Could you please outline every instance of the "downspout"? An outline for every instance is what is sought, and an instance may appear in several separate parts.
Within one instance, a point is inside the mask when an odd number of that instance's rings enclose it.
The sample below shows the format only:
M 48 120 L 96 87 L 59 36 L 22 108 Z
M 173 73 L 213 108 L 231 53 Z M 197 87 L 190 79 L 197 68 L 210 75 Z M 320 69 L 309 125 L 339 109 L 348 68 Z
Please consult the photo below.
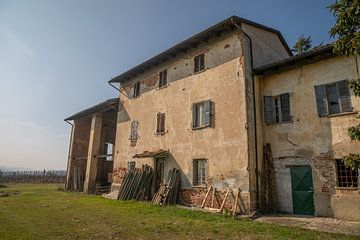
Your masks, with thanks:
M 108 83 L 108 84 L 122 94 L 127 98 L 129 99 L 129 97 L 124 93 L 119 89 L 121 88 L 116 87 L 111 81 L 111 79 Z
M 73 124 L 68 120 L 63 120 L 67 123 L 71 125 L 71 132 L 69 144 L 68 155 L 67 170 L 67 174 L 69 174 L 70 173 L 69 168 L 70 159 L 70 155 L 72 140 L 73 136 L 74 124 Z M 69 190 L 67 189 L 68 187 L 68 183 L 67 178 L 66 176 L 65 189 L 65 190 Z
M 251 74 L 252 82 L 253 100 L 254 114 L 253 112 L 254 122 L 254 126 L 255 154 L 255 165 L 256 185 L 256 209 L 259 209 L 259 191 L 258 170 L 258 149 L 257 142 L 258 144 L 257 137 L 257 122 L 256 109 L 255 88 L 255 81 L 253 71 L 253 54 L 252 41 L 249 35 L 245 32 L 242 29 L 232 18 L 231 23 L 249 40 L 250 50 L 250 54 Z

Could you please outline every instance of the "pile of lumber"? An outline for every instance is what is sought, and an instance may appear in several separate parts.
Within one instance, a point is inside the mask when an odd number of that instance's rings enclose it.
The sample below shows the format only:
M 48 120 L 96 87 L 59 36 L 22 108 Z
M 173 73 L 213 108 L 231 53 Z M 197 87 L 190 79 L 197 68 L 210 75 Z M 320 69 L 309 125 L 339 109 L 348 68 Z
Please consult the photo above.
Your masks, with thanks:
M 153 169 L 147 165 L 143 165 L 141 169 L 129 170 L 126 172 L 121 186 L 119 192 L 117 199 L 120 200 L 146 200 L 150 199 L 151 190 L 153 175 Z
M 161 183 L 158 192 L 153 196 L 152 203 L 160 205 L 175 204 L 176 204 L 178 198 L 180 183 L 180 172 L 177 168 L 172 168 L 174 169 L 169 171 L 168 177 L 165 183 Z

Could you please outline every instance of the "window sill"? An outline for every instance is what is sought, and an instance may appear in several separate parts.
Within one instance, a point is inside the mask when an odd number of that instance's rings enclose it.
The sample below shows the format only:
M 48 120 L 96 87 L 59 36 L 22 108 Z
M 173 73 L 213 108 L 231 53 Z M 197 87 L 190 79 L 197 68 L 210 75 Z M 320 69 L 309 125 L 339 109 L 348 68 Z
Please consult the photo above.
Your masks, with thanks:
M 202 69 L 204 70 L 200 70 L 198 71 L 193 73 L 192 75 L 196 75 L 204 72 L 208 69 L 206 68 Z
M 289 121 L 280 122 L 270 123 L 264 123 L 269 126 L 272 125 L 276 125 L 274 126 L 279 125 L 292 123 L 295 121 L 291 120 Z
M 352 112 L 345 112 L 336 114 L 332 114 L 321 116 L 319 117 L 328 117 L 326 118 L 336 117 L 350 115 L 354 115 L 359 113 L 358 111 L 354 111 Z
M 155 132 L 154 135 L 159 136 L 165 135 L 167 132 L 167 131 L 163 132 Z
M 158 90 L 164 89 L 168 87 L 168 84 L 165 85 L 160 87 L 157 87 L 157 91 Z
M 336 190 L 342 190 L 355 191 L 359 190 L 359 187 L 335 187 Z
M 211 127 L 209 124 L 208 126 L 194 127 L 192 127 L 192 130 L 199 130 Z
M 207 189 L 207 186 L 205 185 L 194 185 L 190 188 L 195 189 Z

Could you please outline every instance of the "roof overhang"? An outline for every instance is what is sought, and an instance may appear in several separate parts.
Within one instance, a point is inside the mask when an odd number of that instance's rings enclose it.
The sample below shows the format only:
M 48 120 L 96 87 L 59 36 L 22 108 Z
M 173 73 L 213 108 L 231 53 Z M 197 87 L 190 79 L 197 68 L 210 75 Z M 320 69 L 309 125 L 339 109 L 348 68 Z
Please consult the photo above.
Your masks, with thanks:
M 170 48 L 151 58 L 139 65 L 134 67 L 127 71 L 111 79 L 108 83 L 121 83 L 133 78 L 149 70 L 154 66 L 156 66 L 163 62 L 176 57 L 180 53 L 184 53 L 190 49 L 195 48 L 200 44 L 206 42 L 211 38 L 220 36 L 226 32 L 232 31 L 236 29 L 234 23 L 241 25 L 242 23 L 254 26 L 261 29 L 277 34 L 280 40 L 291 57 L 292 53 L 280 31 L 274 29 L 251 21 L 237 16 L 233 16 L 199 33 L 176 45 Z
M 119 102 L 119 98 L 112 98 L 88 108 L 87 108 L 64 119 L 64 121 L 69 121 L 84 118 L 90 116 L 94 113 L 100 112 L 104 112 L 110 110 L 112 110 L 117 111 Z
M 134 155 L 133 158 L 150 158 L 166 156 L 170 153 L 169 152 L 168 150 L 158 149 L 160 150 L 152 151 L 144 151 L 143 153 L 139 153 Z
M 311 50 L 308 52 L 287 58 L 279 61 L 262 66 L 254 69 L 254 75 L 269 75 L 275 73 L 277 73 L 295 68 L 304 65 L 316 62 L 322 60 L 337 56 L 333 52 L 333 44 L 330 44 Z

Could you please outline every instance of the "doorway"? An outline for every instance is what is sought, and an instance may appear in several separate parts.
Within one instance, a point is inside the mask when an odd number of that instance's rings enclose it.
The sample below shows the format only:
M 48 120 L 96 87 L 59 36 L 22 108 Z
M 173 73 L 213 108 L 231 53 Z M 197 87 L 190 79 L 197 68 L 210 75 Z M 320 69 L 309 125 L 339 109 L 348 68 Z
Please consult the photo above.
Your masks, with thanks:
M 314 201 L 313 196 L 314 192 L 313 189 L 312 170 L 310 165 L 304 165 L 302 166 L 294 166 L 290 168 L 291 178 L 292 191 L 293 207 L 293 214 L 306 215 L 314 215 Z

